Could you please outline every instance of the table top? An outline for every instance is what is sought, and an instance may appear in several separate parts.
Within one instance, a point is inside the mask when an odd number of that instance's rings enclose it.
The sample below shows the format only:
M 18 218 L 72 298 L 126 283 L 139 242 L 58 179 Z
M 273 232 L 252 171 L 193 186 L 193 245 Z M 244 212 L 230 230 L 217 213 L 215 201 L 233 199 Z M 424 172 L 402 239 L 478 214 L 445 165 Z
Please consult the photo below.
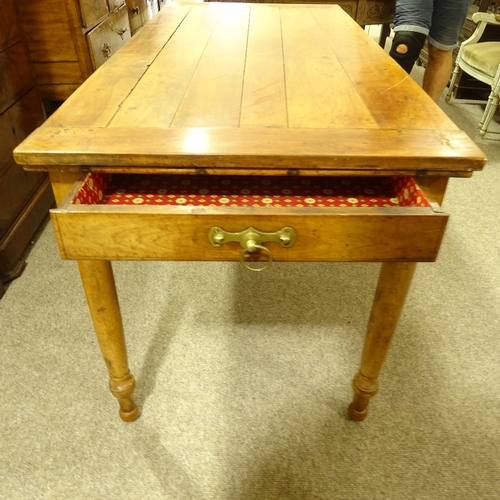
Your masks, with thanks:
M 338 5 L 256 4 L 230 3 L 170 3 L 101 67 L 38 129 L 15 150 L 15 160 L 33 170 L 98 170 L 120 172 L 246 173 L 312 175 L 364 175 L 386 173 L 458 175 L 466 176 L 482 168 L 486 158 L 480 150 L 391 58 Z

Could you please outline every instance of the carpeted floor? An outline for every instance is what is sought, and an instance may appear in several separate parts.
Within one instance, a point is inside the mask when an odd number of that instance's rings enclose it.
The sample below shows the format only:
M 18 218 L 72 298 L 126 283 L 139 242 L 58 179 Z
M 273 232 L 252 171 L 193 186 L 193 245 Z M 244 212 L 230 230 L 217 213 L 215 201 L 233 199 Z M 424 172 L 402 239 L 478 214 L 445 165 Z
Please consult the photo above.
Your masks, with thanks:
M 74 262 L 60 260 L 51 225 L 46 225 L 27 258 L 29 264 L 22 278 L 12 283 L 0 304 L 0 383 L 1 387 L 0 452 L 0 499 L 165 499 L 180 500 L 495 499 L 500 498 L 500 223 L 500 124 L 493 123 L 493 133 L 481 140 L 475 128 L 481 113 L 481 105 L 439 104 L 452 119 L 478 142 L 490 159 L 486 169 L 469 179 L 452 179 L 443 207 L 452 214 L 437 263 L 419 264 L 396 337 L 383 370 L 379 395 L 371 402 L 368 420 L 358 424 L 347 419 L 346 408 L 351 399 L 351 380 L 358 367 L 363 337 L 379 268 L 379 264 L 276 264 L 263 274 L 245 272 L 237 263 L 116 263 L 115 269 L 127 335 L 131 368 L 138 381 L 137 396 L 143 415 L 132 425 L 118 419 L 116 400 L 108 393 L 106 368 L 100 356 Z M 421 78 L 422 68 L 414 69 L 413 77 Z

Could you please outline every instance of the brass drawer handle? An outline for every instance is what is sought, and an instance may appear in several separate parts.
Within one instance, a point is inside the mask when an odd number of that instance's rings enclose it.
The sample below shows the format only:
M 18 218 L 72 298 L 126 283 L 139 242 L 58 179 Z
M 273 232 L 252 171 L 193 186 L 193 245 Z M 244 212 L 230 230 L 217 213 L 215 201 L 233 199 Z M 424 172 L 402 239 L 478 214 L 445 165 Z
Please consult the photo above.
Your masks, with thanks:
M 111 30 L 112 31 L 120 36 L 123 41 L 123 35 L 128 31 L 128 27 L 119 27 L 115 29 L 114 27 L 114 23 L 110 21 L 108 24 L 108 25 Z
M 256 244 L 254 240 L 248 240 L 244 247 L 240 253 L 240 261 L 243 266 L 250 271 L 259 272 L 263 271 L 269 268 L 273 261 L 272 252 L 265 246 Z M 247 253 L 255 253 L 259 251 L 259 250 L 263 251 L 267 256 L 267 260 L 263 267 L 254 267 L 250 266 L 249 262 L 245 258 Z
M 109 58 L 111 54 L 111 47 L 106 41 L 103 45 L 101 50 L 102 50 L 103 55 L 105 58 Z
M 113 31 L 118 34 L 121 38 L 123 41 L 123 36 L 128 30 L 128 28 L 124 27 L 126 28 L 121 27 L 123 28 L 119 28 L 115 30 L 113 30 Z
M 244 267 L 249 270 L 259 272 L 269 268 L 273 261 L 272 252 L 262 243 L 271 242 L 278 243 L 283 247 L 287 248 L 293 245 L 296 233 L 294 229 L 290 227 L 285 227 L 275 232 L 263 232 L 251 227 L 239 232 L 228 232 L 219 227 L 212 227 L 209 231 L 209 241 L 215 247 L 219 247 L 223 244 L 231 242 L 239 242 L 243 248 L 240 254 L 240 261 Z M 260 252 L 265 253 L 267 260 L 264 266 L 256 268 L 250 266 L 245 258 L 247 254 L 256 254 Z

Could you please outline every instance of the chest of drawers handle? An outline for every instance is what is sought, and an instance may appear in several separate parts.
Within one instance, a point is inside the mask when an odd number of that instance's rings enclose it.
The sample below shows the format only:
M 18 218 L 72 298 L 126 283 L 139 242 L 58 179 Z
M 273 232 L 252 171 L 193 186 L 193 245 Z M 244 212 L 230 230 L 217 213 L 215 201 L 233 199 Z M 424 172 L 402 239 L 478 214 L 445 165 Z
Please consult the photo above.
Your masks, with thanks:
M 103 45 L 101 50 L 102 50 L 103 55 L 105 58 L 109 58 L 111 54 L 111 47 L 106 41 Z

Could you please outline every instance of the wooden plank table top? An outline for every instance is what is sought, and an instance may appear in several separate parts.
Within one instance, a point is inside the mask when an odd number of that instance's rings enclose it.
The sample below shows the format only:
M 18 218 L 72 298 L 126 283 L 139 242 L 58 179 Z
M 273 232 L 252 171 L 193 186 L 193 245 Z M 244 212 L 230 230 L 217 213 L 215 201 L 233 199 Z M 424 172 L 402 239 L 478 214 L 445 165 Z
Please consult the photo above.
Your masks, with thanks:
M 307 5 L 216 3 L 169 4 L 73 95 L 53 116 L 16 151 L 16 160 L 32 169 L 51 170 L 62 165 L 127 170 L 148 167 L 163 168 L 206 169 L 209 173 L 260 169 L 264 173 L 287 170 L 311 174 L 337 171 L 367 174 L 371 171 L 439 172 L 465 176 L 482 167 L 485 157 L 464 132 L 458 129 L 409 76 L 337 5 Z
M 132 396 L 136 382 L 129 370 L 122 323 L 110 260 L 119 258 L 220 258 L 208 244 L 208 226 L 244 224 L 249 230 L 261 225 L 260 232 L 274 231 L 273 223 L 299 227 L 296 247 L 300 260 L 344 261 L 353 258 L 383 262 L 370 318 L 359 371 L 353 380 L 354 399 L 348 410 L 351 419 L 364 420 L 369 402 L 378 390 L 378 377 L 407 294 L 419 255 L 432 261 L 437 254 L 447 218 L 439 208 L 450 176 L 468 177 L 485 165 L 485 155 L 392 59 L 337 5 L 213 3 L 169 4 L 76 91 L 41 127 L 15 149 L 15 159 L 28 169 L 48 171 L 59 207 L 53 214 L 62 257 L 77 259 L 98 341 L 109 372 L 111 393 L 118 399 L 121 419 L 132 422 L 140 414 Z M 114 207 L 66 205 L 65 196 L 78 188 L 72 185 L 90 171 L 120 174 L 218 174 L 268 176 L 415 176 L 431 203 L 424 209 L 315 209 L 168 207 Z M 225 246 L 221 254 L 230 260 L 234 252 Z M 253 249 L 260 248 L 270 257 L 271 251 L 253 241 Z M 288 260 L 287 249 L 277 249 L 276 254 Z

